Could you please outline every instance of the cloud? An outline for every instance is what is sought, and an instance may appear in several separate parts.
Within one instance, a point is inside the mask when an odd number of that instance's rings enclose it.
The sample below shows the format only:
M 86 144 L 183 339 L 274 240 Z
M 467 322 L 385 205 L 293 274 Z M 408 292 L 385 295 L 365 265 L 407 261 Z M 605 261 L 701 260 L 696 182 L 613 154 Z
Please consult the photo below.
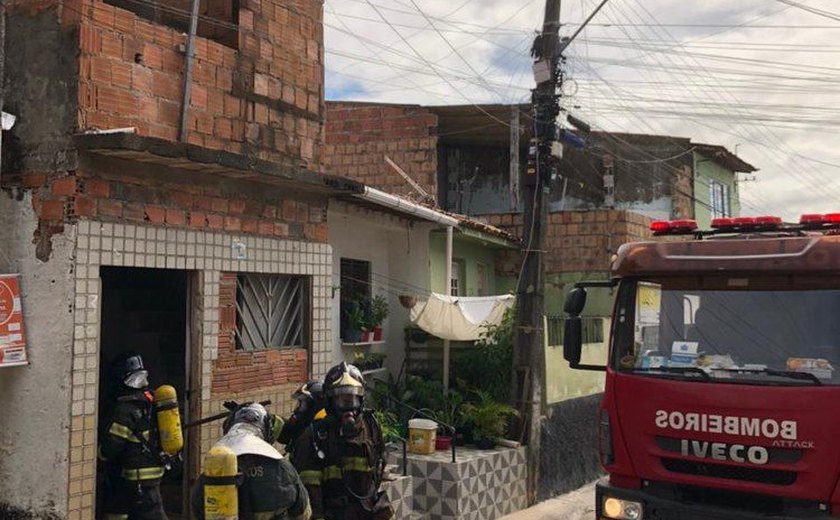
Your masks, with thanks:
M 726 146 L 760 169 L 754 180 L 742 183 L 743 214 L 771 213 L 795 220 L 801 212 L 840 211 L 840 148 L 834 146 L 834 135 L 840 122 L 840 60 L 840 23 L 776 2 L 764 0 L 708 0 L 692 3 L 676 0 L 612 0 L 567 51 L 564 106 L 604 130 L 667 134 Z M 327 98 L 426 104 L 453 104 L 526 101 L 533 84 L 529 52 L 534 31 L 542 25 L 543 3 L 530 0 L 326 0 Z M 569 35 L 595 7 L 599 0 L 563 1 L 561 35 Z M 837 9 L 830 0 L 813 0 L 807 5 L 828 10 Z

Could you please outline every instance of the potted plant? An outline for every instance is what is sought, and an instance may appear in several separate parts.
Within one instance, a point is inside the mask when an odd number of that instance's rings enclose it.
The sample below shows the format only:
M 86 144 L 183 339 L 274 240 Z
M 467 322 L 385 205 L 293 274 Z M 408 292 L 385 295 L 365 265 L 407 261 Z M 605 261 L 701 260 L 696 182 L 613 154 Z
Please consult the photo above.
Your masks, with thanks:
M 382 341 L 382 332 L 381 325 L 387 317 L 389 313 L 389 308 L 387 300 L 384 296 L 376 295 L 370 302 L 370 323 L 373 334 L 373 341 Z
M 435 413 L 440 422 L 448 426 L 439 428 L 436 444 L 436 448 L 439 450 L 449 449 L 450 443 L 455 442 L 458 446 L 457 427 L 459 426 L 461 418 L 461 407 L 463 403 L 463 397 L 457 391 L 449 390 L 444 392 L 442 399 L 442 407 L 438 410 Z M 456 429 L 453 432 L 449 427 Z M 460 445 L 463 445 L 463 436 Z
M 509 405 L 495 401 L 488 393 L 478 390 L 473 391 L 477 398 L 475 402 L 470 402 L 463 405 L 463 420 L 472 424 L 476 447 L 483 449 L 492 449 L 500 438 L 504 435 L 510 418 L 519 415 L 517 411 Z
M 365 326 L 365 315 L 363 309 L 358 304 L 354 303 L 346 312 L 347 324 L 347 328 L 344 333 L 344 340 L 348 343 L 358 343 L 362 341 L 362 332 Z
M 360 371 L 365 371 L 377 369 L 383 366 L 386 355 L 379 353 L 371 353 L 367 354 L 360 352 L 355 352 L 353 363 Z

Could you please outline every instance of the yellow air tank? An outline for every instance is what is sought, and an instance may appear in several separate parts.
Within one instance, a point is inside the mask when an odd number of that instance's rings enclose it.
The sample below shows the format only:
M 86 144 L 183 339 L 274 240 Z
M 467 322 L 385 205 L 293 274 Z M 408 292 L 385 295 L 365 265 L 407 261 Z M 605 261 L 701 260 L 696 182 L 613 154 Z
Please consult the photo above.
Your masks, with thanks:
M 238 493 L 236 483 L 238 470 L 237 457 L 231 449 L 223 446 L 215 446 L 210 449 L 205 457 L 204 466 L 204 515 L 206 520 L 238 520 Z
M 164 452 L 170 455 L 174 455 L 180 452 L 183 447 L 183 436 L 182 431 L 176 391 L 171 385 L 161 385 L 155 392 L 155 398 L 157 410 L 157 419 L 161 445 Z

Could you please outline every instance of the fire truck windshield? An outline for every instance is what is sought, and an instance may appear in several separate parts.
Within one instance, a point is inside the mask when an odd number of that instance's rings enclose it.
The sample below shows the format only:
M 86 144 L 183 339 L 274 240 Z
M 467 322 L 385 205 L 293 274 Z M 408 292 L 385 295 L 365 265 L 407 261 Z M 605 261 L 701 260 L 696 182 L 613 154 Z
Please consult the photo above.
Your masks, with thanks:
M 625 280 L 620 288 L 614 332 L 613 366 L 618 370 L 644 376 L 680 379 L 708 383 L 731 383 L 769 385 L 840 385 L 840 286 L 829 280 L 782 278 L 777 280 L 715 277 L 670 278 Z

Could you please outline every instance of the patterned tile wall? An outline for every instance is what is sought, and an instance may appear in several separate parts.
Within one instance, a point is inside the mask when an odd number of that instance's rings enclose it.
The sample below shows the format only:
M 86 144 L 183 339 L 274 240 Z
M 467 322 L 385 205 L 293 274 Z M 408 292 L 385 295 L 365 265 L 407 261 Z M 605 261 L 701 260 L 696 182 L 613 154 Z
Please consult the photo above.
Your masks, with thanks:
M 413 511 L 413 477 L 399 474 L 394 480 L 383 482 L 382 486 L 391 504 L 394 511 L 394 520 L 409 520 Z
M 452 464 L 450 452 L 437 452 L 431 455 L 409 455 L 409 473 L 413 478 L 413 490 L 414 512 L 427 516 L 429 520 L 491 520 L 525 508 L 527 504 L 526 482 L 527 470 L 525 448 L 511 449 L 479 450 L 471 448 L 458 448 L 456 462 Z M 391 463 L 398 463 L 398 459 L 392 455 Z
M 212 362 L 217 356 L 219 322 L 219 283 L 221 271 L 311 275 L 313 284 L 312 319 L 312 376 L 323 377 L 331 362 L 330 356 L 332 252 L 327 244 L 149 226 L 82 221 L 78 224 L 75 275 L 74 340 L 68 516 L 70 520 L 93 519 L 96 452 L 100 304 L 101 292 L 99 271 L 101 266 L 119 266 L 195 270 L 198 274 L 202 294 L 196 304 L 201 314 L 201 391 L 202 416 L 220 410 L 222 401 L 234 396 L 210 395 Z M 270 398 L 279 404 L 274 410 L 285 411 L 290 407 L 289 398 L 292 388 L 284 385 L 259 390 L 248 397 L 260 399 Z M 209 426 L 202 431 L 202 448 L 206 449 L 218 431 Z

